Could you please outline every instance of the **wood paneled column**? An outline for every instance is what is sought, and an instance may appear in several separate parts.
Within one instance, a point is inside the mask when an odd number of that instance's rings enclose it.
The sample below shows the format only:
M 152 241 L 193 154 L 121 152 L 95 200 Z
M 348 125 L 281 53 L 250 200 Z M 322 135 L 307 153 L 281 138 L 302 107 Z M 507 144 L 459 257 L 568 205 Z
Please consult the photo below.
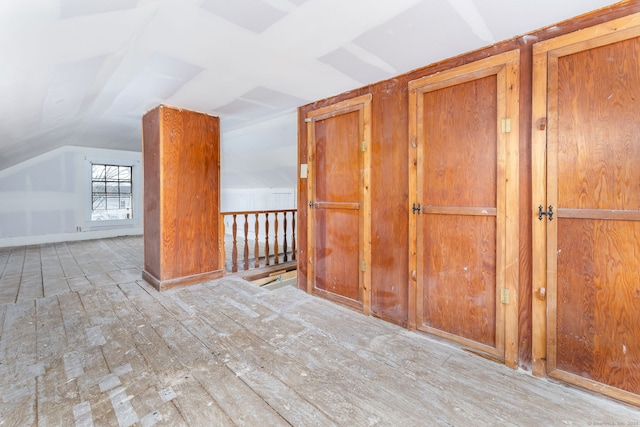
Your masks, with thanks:
M 219 118 L 200 113 L 160 105 L 143 116 L 144 209 L 144 263 L 143 278 L 159 290 L 219 278 L 223 274 L 220 237 L 220 203 L 219 199 L 220 177 L 220 135 Z

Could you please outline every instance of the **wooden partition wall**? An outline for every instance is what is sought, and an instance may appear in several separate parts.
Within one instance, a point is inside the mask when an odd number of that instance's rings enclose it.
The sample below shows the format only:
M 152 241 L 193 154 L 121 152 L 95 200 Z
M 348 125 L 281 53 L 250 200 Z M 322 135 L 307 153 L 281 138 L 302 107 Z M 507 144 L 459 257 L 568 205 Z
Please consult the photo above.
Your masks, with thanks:
M 223 271 L 221 240 L 219 189 L 220 183 L 220 135 L 219 118 L 196 112 L 164 106 L 160 106 L 143 115 L 144 202 L 144 263 L 143 278 L 159 290 L 222 277 Z
M 543 29 L 299 108 L 299 160 L 302 173 L 313 163 L 313 130 L 305 120 L 317 112 L 357 98 L 369 97 L 371 109 L 369 155 L 370 240 L 368 310 L 372 315 L 406 327 L 450 338 L 471 350 L 542 375 L 549 375 L 638 404 L 640 392 L 637 356 L 640 352 L 638 292 L 640 288 L 637 227 L 640 187 L 640 161 L 638 36 L 631 29 L 621 40 L 620 31 L 638 27 L 639 1 L 626 1 Z M 310 276 L 319 274 L 314 261 L 313 196 L 307 176 L 299 175 L 298 287 L 307 290 Z M 585 88 L 583 93 L 562 92 L 543 106 L 540 100 L 556 94 L 561 83 Z M 558 176 L 568 176 L 555 187 L 548 185 L 547 156 Z M 540 150 L 547 145 L 547 133 L 560 131 L 548 152 Z M 580 146 L 565 139 L 569 137 L 587 140 L 596 134 L 599 139 Z M 583 287 L 595 277 L 608 277 L 589 291 Z M 501 67 L 511 67 L 507 86 Z M 555 241 L 569 260 L 565 262 L 556 251 Z M 580 39 L 589 33 L 597 42 Z M 586 337 L 573 343 L 572 335 Z M 559 61 L 568 51 L 575 55 Z

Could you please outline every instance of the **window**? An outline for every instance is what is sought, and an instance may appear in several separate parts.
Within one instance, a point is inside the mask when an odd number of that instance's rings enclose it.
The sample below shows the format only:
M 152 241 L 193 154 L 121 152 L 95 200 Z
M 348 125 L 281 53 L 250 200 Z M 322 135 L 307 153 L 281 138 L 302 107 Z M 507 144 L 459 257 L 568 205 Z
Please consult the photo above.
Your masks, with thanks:
M 133 218 L 132 200 L 132 166 L 124 166 L 104 164 L 91 164 L 91 173 L 92 187 L 91 194 L 92 205 L 91 212 L 91 221 L 104 220 L 116 220 L 129 219 Z

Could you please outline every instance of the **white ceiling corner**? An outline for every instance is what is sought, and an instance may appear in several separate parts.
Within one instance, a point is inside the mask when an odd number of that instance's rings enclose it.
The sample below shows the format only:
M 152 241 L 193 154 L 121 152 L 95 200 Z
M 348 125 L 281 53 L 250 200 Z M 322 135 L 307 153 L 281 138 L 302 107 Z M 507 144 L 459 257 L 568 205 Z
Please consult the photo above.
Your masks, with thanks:
M 236 144 L 243 128 L 261 130 L 266 119 L 272 120 L 276 134 L 283 127 L 282 120 L 295 120 L 295 107 L 396 75 L 614 3 L 606 0 L 179 0 L 7 0 L 0 3 L 0 170 L 63 145 L 84 145 L 92 147 L 140 151 L 140 118 L 150 107 L 162 103 L 222 116 L 222 128 Z M 291 156 L 278 148 L 276 154 L 288 160 L 284 164 L 278 159 L 270 159 L 284 170 L 294 170 L 296 137 L 288 132 L 273 139 L 268 137 L 252 146 L 240 145 L 248 153 L 244 162 L 227 159 L 244 173 L 263 170 L 269 146 L 284 138 Z M 228 177 L 241 175 L 227 168 Z M 246 182 L 260 182 L 247 176 Z

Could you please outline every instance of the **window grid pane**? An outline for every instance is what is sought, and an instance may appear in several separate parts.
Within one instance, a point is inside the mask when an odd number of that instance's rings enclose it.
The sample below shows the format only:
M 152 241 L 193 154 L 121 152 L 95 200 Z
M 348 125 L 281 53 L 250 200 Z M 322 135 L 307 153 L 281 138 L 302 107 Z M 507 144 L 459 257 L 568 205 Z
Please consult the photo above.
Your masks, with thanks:
M 91 217 L 92 221 L 99 220 L 111 220 L 128 219 L 133 218 L 132 195 L 132 166 L 125 166 L 102 164 L 92 164 L 92 213 Z

